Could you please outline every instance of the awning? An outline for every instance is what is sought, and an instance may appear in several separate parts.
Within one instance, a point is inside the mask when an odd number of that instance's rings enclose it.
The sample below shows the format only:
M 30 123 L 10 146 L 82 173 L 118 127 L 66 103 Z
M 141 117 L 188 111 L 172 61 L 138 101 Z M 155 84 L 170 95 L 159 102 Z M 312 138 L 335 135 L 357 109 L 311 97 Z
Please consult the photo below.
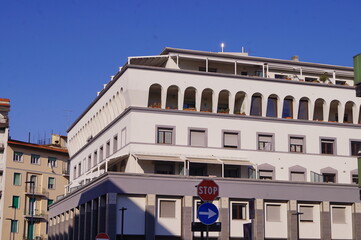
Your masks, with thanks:
M 253 164 L 249 161 L 245 160 L 241 160 L 237 159 L 236 160 L 224 159 L 219 159 L 226 165 L 236 165 L 247 166 L 251 166 L 255 165 Z
M 174 156 L 156 155 L 148 155 L 138 154 L 134 154 L 134 155 L 137 159 L 143 161 L 141 160 L 158 161 L 163 161 L 180 162 L 185 162 L 178 156 Z
M 187 157 L 187 160 L 192 163 L 199 163 L 216 164 L 221 164 L 223 163 L 218 160 L 219 159 L 213 158 L 199 158 Z

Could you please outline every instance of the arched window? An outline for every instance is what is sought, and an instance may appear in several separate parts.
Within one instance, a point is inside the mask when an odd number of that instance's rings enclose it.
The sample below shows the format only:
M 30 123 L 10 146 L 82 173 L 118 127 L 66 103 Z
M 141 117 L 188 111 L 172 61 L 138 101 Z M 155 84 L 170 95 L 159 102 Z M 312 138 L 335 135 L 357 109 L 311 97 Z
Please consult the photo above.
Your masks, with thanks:
M 267 105 L 267 109 L 266 116 L 269 117 L 277 117 L 278 115 L 278 96 L 274 94 L 273 94 L 268 97 Z
M 155 108 L 161 108 L 161 95 L 162 87 L 158 84 L 154 84 L 149 88 L 148 103 L 148 107 Z
M 199 109 L 203 112 L 212 112 L 212 105 L 213 91 L 210 89 L 208 88 L 203 90 L 201 98 L 201 109 Z
M 184 95 L 183 110 L 189 110 L 196 111 L 196 89 L 193 87 L 188 87 L 185 91 Z
M 339 118 L 338 109 L 339 105 L 339 101 L 337 100 L 333 100 L 330 105 L 329 120 L 330 121 L 334 122 L 338 122 Z
M 350 101 L 345 104 L 345 109 L 343 122 L 346 123 L 353 123 L 353 116 L 354 108 L 355 104 L 352 102 Z
M 287 118 L 292 119 L 293 117 L 293 108 L 294 98 L 290 96 L 286 96 L 284 99 L 282 113 L 282 118 Z
M 229 94 L 230 94 L 228 90 L 222 90 L 219 94 L 218 101 L 217 112 L 220 113 L 229 113 Z
M 298 115 L 298 119 L 308 120 L 309 118 L 309 99 L 305 97 L 304 97 L 300 99 L 299 104 Z
M 251 106 L 251 108 L 250 115 L 257 116 L 262 116 L 262 95 L 260 93 L 256 93 L 252 95 Z
M 177 86 L 173 85 L 169 87 L 167 91 L 166 105 L 166 109 L 178 109 L 178 96 L 179 88 Z
M 234 114 L 240 114 L 245 115 L 246 111 L 246 93 L 244 92 L 237 92 L 237 95 L 236 93 L 235 97 Z
M 313 120 L 319 121 L 323 121 L 324 120 L 323 115 L 324 117 L 324 107 L 325 101 L 322 99 L 317 99 L 315 102 L 314 109 L 314 113 Z

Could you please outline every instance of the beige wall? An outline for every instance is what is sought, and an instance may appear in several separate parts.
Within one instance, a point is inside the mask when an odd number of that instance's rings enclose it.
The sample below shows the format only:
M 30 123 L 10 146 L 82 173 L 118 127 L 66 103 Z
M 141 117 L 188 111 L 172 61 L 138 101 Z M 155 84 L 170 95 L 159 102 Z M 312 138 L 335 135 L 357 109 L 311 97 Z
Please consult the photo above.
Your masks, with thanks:
M 42 236 L 46 237 L 47 207 L 49 199 L 56 201 L 57 197 L 64 194 L 64 187 L 68 182 L 67 178 L 63 173 L 63 169 L 66 169 L 68 154 L 60 152 L 33 147 L 26 147 L 9 143 L 7 153 L 6 169 L 4 179 L 4 188 L 3 195 L 4 201 L 3 210 L 4 208 L 2 219 L 4 219 L 2 226 L 2 234 L 1 239 L 10 239 L 10 229 L 11 221 L 6 219 L 14 219 L 18 220 L 18 231 L 15 235 L 15 239 L 22 239 L 26 234 L 26 230 L 25 211 L 28 211 L 29 203 L 29 199 L 31 191 L 25 181 L 29 181 L 31 175 L 37 175 L 37 182 L 35 186 L 36 198 L 36 202 L 35 206 L 36 214 L 40 215 L 41 222 L 36 224 L 34 234 L 36 236 Z M 19 196 L 20 200 L 19 209 L 16 209 L 16 214 L 12 207 L 11 209 L 13 196 Z M 20 186 L 13 185 L 14 173 L 21 173 L 21 182 Z M 13 161 L 14 151 L 24 153 L 20 162 Z M 57 159 L 55 168 L 48 167 L 48 157 L 53 157 Z M 40 155 L 39 164 L 31 164 L 31 154 Z M 48 189 L 48 181 L 49 177 L 55 178 L 55 185 L 54 189 Z

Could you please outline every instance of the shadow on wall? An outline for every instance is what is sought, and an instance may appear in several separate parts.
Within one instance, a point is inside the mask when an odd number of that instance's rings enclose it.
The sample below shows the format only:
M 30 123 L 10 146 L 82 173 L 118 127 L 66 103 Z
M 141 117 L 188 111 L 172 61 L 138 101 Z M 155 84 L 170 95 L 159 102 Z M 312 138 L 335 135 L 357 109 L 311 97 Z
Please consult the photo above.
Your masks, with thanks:
M 153 239 L 164 239 L 171 240 L 180 239 L 181 231 L 177 232 L 174 231 L 174 225 L 165 226 L 170 222 L 179 224 L 179 231 L 181 228 L 181 204 L 179 204 L 179 209 L 173 208 L 168 204 L 165 208 L 168 219 L 163 219 L 159 222 L 157 211 L 157 205 L 158 199 L 153 200 L 151 204 L 146 204 L 147 200 L 145 195 L 141 196 L 137 195 L 130 195 L 114 184 L 111 180 L 107 180 L 82 193 L 78 203 L 77 208 L 74 212 L 74 226 L 69 225 L 66 230 L 60 223 L 60 229 L 65 229 L 62 231 L 52 229 L 49 235 L 49 240 L 66 239 L 73 239 L 69 236 L 73 236 L 74 240 L 82 240 L 95 239 L 96 235 L 101 232 L 107 233 L 111 239 L 121 239 L 121 213 L 120 209 L 124 207 L 128 209 L 124 212 L 124 240 Z M 174 202 L 182 200 L 174 198 Z M 94 219 L 98 219 L 94 223 Z

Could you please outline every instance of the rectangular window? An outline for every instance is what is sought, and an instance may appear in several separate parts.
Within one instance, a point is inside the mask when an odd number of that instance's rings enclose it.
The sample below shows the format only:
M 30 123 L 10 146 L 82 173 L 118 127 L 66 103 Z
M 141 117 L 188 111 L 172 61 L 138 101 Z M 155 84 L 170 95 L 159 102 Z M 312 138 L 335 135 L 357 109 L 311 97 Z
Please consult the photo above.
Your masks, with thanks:
M 163 128 L 159 127 L 158 129 L 157 127 L 157 143 L 160 144 L 173 144 L 173 128 Z
M 78 177 L 82 175 L 82 168 L 81 163 L 78 163 Z
M 333 206 L 332 209 L 332 219 L 334 224 L 346 224 L 346 208 L 344 207 L 337 207 Z
M 358 184 L 359 182 L 358 178 L 358 174 L 352 174 L 352 183 Z
M 48 199 L 47 202 L 47 208 L 49 211 L 49 206 L 54 203 L 54 200 L 50 199 Z
M 232 220 L 245 220 L 246 218 L 246 206 L 248 206 L 244 203 L 232 203 Z
M 223 135 L 223 147 L 226 148 L 239 148 L 239 135 L 238 133 L 230 132 L 224 132 Z
M 74 166 L 73 175 L 74 178 L 72 179 L 76 179 L 77 178 L 76 173 L 77 175 L 77 168 L 78 167 Z
M 207 164 L 199 163 L 190 163 L 189 166 L 189 175 L 192 176 L 206 176 L 207 174 Z
M 206 131 L 204 130 L 190 130 L 190 146 L 202 147 L 206 147 L 207 146 L 206 141 Z
M 118 135 L 115 135 L 113 138 L 113 153 L 115 153 L 118 149 Z
M 303 214 L 300 215 L 300 221 L 303 222 L 313 222 L 313 206 L 300 206 L 299 211 L 299 212 Z
M 13 196 L 12 199 L 12 207 L 18 209 L 19 209 L 20 205 L 20 197 L 18 196 Z
M 324 154 L 334 154 L 334 146 L 335 140 L 331 139 L 321 139 L 321 153 Z
M 259 170 L 259 179 L 266 180 L 272 180 L 273 178 L 273 171 L 271 170 Z
M 172 176 L 175 172 L 174 170 L 175 168 L 175 164 L 173 163 L 159 162 L 155 162 L 155 173 L 158 174 L 172 174 Z
M 175 210 L 176 201 L 166 200 L 160 200 L 159 205 L 159 214 L 161 218 L 175 218 Z
M 92 161 L 91 156 L 90 154 L 88 157 L 88 163 L 87 170 L 90 170 L 92 162 L 91 159 Z
M 21 173 L 14 173 L 13 184 L 13 185 L 20 186 L 21 184 Z
M 48 157 L 48 165 L 51 169 L 52 168 L 56 167 L 57 163 L 56 159 L 57 160 L 55 157 Z
M 11 232 L 14 233 L 18 232 L 18 220 L 11 220 Z
M 40 155 L 32 154 L 31 155 L 31 164 L 40 164 Z
M 290 137 L 290 152 L 292 152 L 303 153 L 304 151 L 304 138 L 302 137 Z
M 291 181 L 305 181 L 305 174 L 306 173 L 302 172 L 291 171 Z
M 13 159 L 14 162 L 22 162 L 23 160 L 23 153 L 21 152 L 14 152 Z
M 103 150 L 103 146 L 101 146 L 99 150 L 99 162 L 102 162 L 103 160 L 103 153 L 104 155 Z
M 96 166 L 97 165 L 98 157 L 97 151 L 94 151 L 93 165 L 94 166 Z
M 110 141 L 106 142 L 106 157 L 109 157 L 110 155 Z
M 273 151 L 273 135 L 267 135 L 261 134 L 259 135 L 258 136 L 258 150 L 267 151 Z
M 225 165 L 224 168 L 224 177 L 239 178 L 240 176 L 240 168 L 239 166 Z
M 328 183 L 335 183 L 336 181 L 336 174 L 332 173 L 324 173 L 322 174 L 323 178 L 323 182 Z
M 351 141 L 351 155 L 354 156 L 361 156 L 361 141 Z
M 124 147 L 126 144 L 126 131 L 127 133 L 126 128 L 124 128 L 123 130 L 122 128 L 121 135 L 121 147 Z
M 55 178 L 51 177 L 49 177 L 48 180 L 48 189 L 55 189 Z
M 280 222 L 281 220 L 281 215 L 280 213 L 281 209 L 281 205 L 272 205 L 268 204 L 270 205 L 266 205 L 266 220 L 269 222 Z

